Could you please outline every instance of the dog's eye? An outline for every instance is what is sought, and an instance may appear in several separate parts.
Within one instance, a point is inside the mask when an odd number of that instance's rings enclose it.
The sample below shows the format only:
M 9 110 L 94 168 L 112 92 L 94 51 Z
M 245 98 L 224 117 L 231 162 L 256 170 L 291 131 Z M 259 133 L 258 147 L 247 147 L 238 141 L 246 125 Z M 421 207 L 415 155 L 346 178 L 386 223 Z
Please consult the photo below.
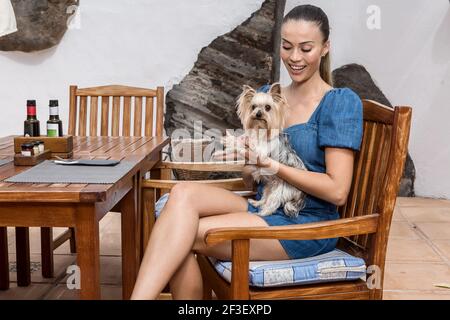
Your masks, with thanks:
M 267 112 L 271 110 L 271 106 L 270 105 L 266 105 L 265 108 L 265 109 Z
M 256 105 L 252 105 L 251 109 L 252 107 L 252 110 L 254 110 L 256 109 Z

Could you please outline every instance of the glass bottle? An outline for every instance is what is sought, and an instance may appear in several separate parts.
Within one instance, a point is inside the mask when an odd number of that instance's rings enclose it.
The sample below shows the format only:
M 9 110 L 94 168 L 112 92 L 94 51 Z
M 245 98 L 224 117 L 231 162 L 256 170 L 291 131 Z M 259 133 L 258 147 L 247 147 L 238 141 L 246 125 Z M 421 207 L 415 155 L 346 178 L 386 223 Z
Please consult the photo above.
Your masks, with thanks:
M 59 105 L 58 100 L 50 100 L 49 105 L 49 115 L 50 113 L 49 119 L 47 122 L 47 136 L 50 137 L 62 137 L 63 133 L 62 122 L 59 117 Z
M 27 136 L 34 137 L 40 136 L 40 123 L 36 116 L 36 101 L 34 100 L 27 100 L 27 118 L 24 122 L 24 136 L 27 137 Z

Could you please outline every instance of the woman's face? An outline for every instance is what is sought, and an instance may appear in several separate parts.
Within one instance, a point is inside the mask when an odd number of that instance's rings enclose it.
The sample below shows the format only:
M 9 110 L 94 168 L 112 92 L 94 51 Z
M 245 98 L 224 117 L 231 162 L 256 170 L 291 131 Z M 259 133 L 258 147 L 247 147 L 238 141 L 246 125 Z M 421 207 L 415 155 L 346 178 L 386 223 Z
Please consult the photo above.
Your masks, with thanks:
M 329 41 L 323 42 L 323 35 L 316 23 L 302 20 L 291 20 L 284 23 L 282 27 L 281 34 L 282 39 L 281 44 L 280 56 L 293 82 L 303 82 L 311 78 L 317 72 L 319 72 L 321 58 L 329 52 Z

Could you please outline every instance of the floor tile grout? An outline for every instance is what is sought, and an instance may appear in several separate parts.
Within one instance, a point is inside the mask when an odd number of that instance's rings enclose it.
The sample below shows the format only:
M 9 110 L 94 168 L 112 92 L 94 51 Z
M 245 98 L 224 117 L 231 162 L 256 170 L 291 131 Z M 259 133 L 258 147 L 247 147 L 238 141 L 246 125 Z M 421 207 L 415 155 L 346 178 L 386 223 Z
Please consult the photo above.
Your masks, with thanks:
M 446 256 L 434 243 L 419 227 L 406 216 L 402 214 L 402 215 L 406 221 L 410 226 L 413 232 L 415 233 L 430 246 L 437 255 L 450 267 L 450 262 L 448 258 Z

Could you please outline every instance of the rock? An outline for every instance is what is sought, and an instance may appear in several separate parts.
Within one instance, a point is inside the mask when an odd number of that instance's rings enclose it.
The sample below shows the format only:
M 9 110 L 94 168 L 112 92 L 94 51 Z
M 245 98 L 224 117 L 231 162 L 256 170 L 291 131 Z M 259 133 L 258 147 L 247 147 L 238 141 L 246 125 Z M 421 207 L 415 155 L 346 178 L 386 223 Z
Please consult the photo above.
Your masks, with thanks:
M 0 38 L 0 51 L 18 51 L 29 52 L 42 50 L 50 48 L 58 44 L 61 40 L 67 29 L 67 22 L 70 16 L 76 11 L 69 7 L 79 5 L 79 0 L 11 0 L 16 16 L 18 31 Z
M 367 70 L 363 66 L 356 64 L 348 64 L 334 70 L 332 74 L 333 76 L 334 87 L 346 87 L 350 88 L 358 94 L 361 99 L 368 99 L 376 101 L 392 108 L 392 105 L 375 83 Z M 413 161 L 408 153 L 398 195 L 406 197 L 414 197 L 415 195 L 414 189 L 415 173 L 415 169 Z
M 274 32 L 279 30 L 284 12 L 285 1 L 266 0 L 258 11 L 252 14 L 250 18 L 230 32 L 217 38 L 206 47 L 202 49 L 192 69 L 179 84 L 175 85 L 167 94 L 166 99 L 165 127 L 167 135 L 171 135 L 175 128 L 185 128 L 192 133 L 195 120 L 202 120 L 203 130 L 214 128 L 220 129 L 223 133 L 226 129 L 241 128 L 240 122 L 236 115 L 235 106 L 236 99 L 241 92 L 243 84 L 248 84 L 254 87 L 277 81 L 279 77 L 279 32 Z

